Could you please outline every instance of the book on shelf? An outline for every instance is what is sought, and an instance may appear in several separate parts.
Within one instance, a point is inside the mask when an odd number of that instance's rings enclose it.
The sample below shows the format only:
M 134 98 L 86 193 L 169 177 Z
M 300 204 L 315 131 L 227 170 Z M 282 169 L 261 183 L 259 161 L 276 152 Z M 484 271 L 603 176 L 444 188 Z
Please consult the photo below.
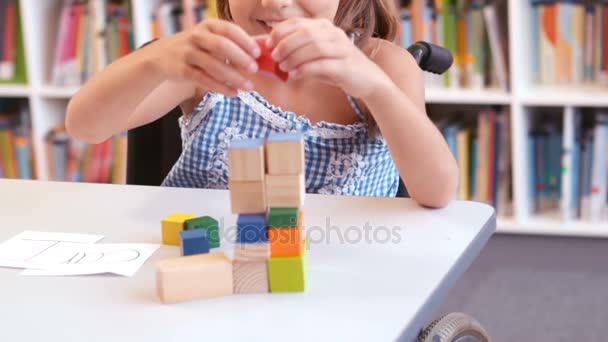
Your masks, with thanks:
M 528 142 L 532 161 L 530 170 L 532 203 L 534 212 L 542 212 L 559 210 L 563 219 L 567 221 L 579 219 L 595 222 L 608 219 L 608 146 L 608 110 L 596 110 L 592 113 L 585 113 L 580 109 L 567 107 L 561 124 L 555 120 L 543 120 L 531 130 Z
M 31 135 L 29 110 L 26 104 L 22 100 L 6 99 L 0 99 L 0 178 L 21 179 L 36 179 Z
M 99 144 L 85 144 L 70 137 L 63 126 L 59 126 L 49 131 L 45 138 L 45 146 L 49 179 L 58 181 L 81 182 L 125 184 L 126 180 L 126 155 L 127 151 L 126 132 L 115 136 Z
M 110 63 L 132 51 L 134 46 L 133 28 L 131 22 L 131 14 L 130 1 L 96 0 L 63 0 L 61 11 L 59 18 L 53 69 L 53 84 L 60 86 L 78 86 L 82 84 L 95 73 L 101 70 Z
M 27 82 L 22 32 L 19 5 L 18 0 L 0 0 L 0 84 L 6 84 L 13 83 L 22 84 Z
M 426 41 L 443 47 L 452 52 L 454 59 L 453 65 L 445 75 L 441 76 L 428 74 L 426 82 L 429 87 L 441 87 L 454 89 L 469 88 L 475 89 L 492 88 L 500 88 L 508 92 L 510 86 L 509 82 L 508 57 L 508 32 L 506 12 L 507 4 L 505 0 L 484 1 L 478 0 L 411 0 L 400 2 L 401 8 L 399 15 L 401 25 L 399 42 L 405 48 L 418 41 Z
M 532 66 L 531 70 L 534 83 L 542 85 L 572 85 L 576 86 L 587 85 L 608 87 L 608 1 L 604 0 L 531 0 L 531 40 Z
M 477 120 L 473 123 L 463 115 L 456 115 L 438 120 L 436 124 L 446 141 L 449 148 L 457 162 L 460 174 L 460 180 L 457 198 L 461 200 L 473 200 L 490 204 L 496 208 L 500 216 L 512 216 L 511 158 L 510 145 L 510 117 L 508 109 L 488 107 L 480 111 L 476 116 Z
M 157 5 L 152 14 L 150 20 L 151 28 L 155 39 L 175 34 L 201 21 L 205 18 L 212 18 L 217 17 L 217 11 L 215 1 L 197 0 L 164 0 Z

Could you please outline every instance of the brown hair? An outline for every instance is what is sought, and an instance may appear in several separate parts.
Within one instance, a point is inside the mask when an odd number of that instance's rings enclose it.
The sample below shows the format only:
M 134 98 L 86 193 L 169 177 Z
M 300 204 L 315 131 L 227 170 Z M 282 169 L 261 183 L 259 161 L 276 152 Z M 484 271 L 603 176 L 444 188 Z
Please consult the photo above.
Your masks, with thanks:
M 398 25 L 393 8 L 392 0 L 340 0 L 338 9 L 335 17 L 334 24 L 342 29 L 349 34 L 356 32 L 359 36 L 357 41 L 357 45 L 362 46 L 372 37 L 380 38 L 390 41 L 394 41 L 396 37 Z M 217 3 L 218 15 L 221 19 L 232 20 L 228 0 L 216 0 Z

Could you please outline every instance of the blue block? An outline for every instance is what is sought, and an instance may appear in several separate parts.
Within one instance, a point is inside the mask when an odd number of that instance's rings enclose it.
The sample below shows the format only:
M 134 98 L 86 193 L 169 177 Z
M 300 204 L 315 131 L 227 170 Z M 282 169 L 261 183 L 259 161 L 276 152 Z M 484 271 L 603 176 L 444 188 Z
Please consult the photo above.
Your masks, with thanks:
M 237 220 L 237 243 L 257 243 L 268 242 L 267 230 L 266 225 L 266 219 L 265 214 L 240 214 Z
M 301 141 L 303 138 L 302 134 L 298 132 L 273 132 L 271 133 L 270 133 L 267 139 L 268 142 L 292 142 Z
M 241 140 L 235 140 L 231 141 L 229 148 L 232 149 L 248 149 L 257 148 L 264 145 L 264 139 L 243 139 Z
M 210 247 L 206 229 L 194 229 L 192 230 L 185 230 L 180 232 L 181 250 L 181 255 L 184 256 L 209 253 Z

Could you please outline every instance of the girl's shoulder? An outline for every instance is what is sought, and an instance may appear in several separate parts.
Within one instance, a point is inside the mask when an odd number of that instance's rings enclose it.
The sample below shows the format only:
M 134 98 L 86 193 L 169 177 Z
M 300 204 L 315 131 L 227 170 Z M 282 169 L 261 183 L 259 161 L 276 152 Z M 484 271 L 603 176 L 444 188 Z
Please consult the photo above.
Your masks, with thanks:
M 370 38 L 366 44 L 362 49 L 366 55 L 386 72 L 390 75 L 395 74 L 403 74 L 422 73 L 412 55 L 404 48 L 394 43 L 384 39 L 374 38 Z

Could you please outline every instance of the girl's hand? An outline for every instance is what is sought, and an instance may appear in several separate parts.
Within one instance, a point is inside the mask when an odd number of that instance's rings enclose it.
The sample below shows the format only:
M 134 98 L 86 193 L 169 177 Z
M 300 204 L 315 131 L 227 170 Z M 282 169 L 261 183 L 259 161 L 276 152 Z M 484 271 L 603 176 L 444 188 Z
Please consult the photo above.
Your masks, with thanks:
M 260 55 L 259 47 L 253 38 L 248 35 L 242 28 L 228 21 L 208 19 L 190 29 L 163 39 L 149 46 L 157 50 L 155 61 L 167 79 L 181 81 L 189 81 L 202 86 L 205 90 L 218 92 L 230 96 L 237 96 L 237 89 L 253 90 L 253 85 L 246 75 L 255 73 L 259 70 L 255 59 Z
M 370 95 L 379 82 L 385 82 L 389 77 L 354 44 L 345 32 L 326 19 L 293 18 L 282 22 L 273 29 L 267 44 L 273 51 L 272 56 L 282 70 L 289 72 L 289 78 L 313 77 L 318 78 L 327 83 L 341 88 L 349 95 L 360 98 Z

